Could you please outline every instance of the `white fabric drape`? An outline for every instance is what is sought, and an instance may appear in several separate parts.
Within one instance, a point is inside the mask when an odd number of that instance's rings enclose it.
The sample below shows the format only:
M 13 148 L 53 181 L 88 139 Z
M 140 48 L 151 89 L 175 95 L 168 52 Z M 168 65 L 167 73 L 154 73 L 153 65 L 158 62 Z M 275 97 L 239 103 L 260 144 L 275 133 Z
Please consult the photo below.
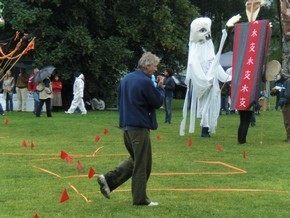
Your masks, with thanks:
M 231 76 L 224 71 L 219 62 L 220 56 L 227 34 L 226 30 L 223 30 L 222 37 L 218 53 L 215 56 L 214 47 L 212 40 L 209 40 L 204 43 L 189 42 L 189 50 L 186 79 L 187 91 L 183 108 L 183 118 L 180 127 L 180 135 L 184 137 L 185 133 L 186 120 L 188 108 L 190 103 L 189 133 L 194 133 L 195 127 L 195 116 L 202 119 L 200 125 L 203 127 L 209 127 L 209 132 L 214 133 L 216 128 L 220 109 L 220 92 L 219 81 L 224 82 L 231 80 Z

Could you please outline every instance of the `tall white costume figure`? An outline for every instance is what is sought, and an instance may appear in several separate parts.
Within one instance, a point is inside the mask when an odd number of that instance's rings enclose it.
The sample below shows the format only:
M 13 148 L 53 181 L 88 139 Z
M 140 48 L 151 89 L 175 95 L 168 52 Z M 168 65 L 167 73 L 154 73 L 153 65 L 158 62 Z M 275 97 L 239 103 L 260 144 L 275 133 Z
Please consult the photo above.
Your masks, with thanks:
M 74 97 L 70 107 L 67 112 L 66 110 L 65 113 L 69 114 L 73 114 L 77 107 L 80 109 L 82 115 L 88 114 L 87 113 L 87 111 L 84 105 L 83 97 L 84 95 L 84 76 L 85 75 L 81 74 L 77 77 L 76 78 L 73 87 L 73 93 Z
M 201 17 L 193 20 L 190 27 L 191 27 L 189 43 L 189 49 L 186 80 L 185 82 L 187 85 L 187 92 L 183 108 L 183 119 L 180 126 L 180 135 L 185 136 L 185 131 L 187 112 L 188 108 L 190 108 L 189 132 L 194 134 L 195 126 L 195 116 L 201 119 L 202 132 L 201 137 L 210 137 L 209 133 L 215 133 L 220 109 L 220 92 L 219 81 L 224 82 L 231 80 L 230 69 L 226 73 L 220 65 L 219 61 L 221 53 L 227 34 L 225 28 L 222 32 L 222 37 L 218 53 L 215 56 L 214 46 L 211 37 L 211 20 L 205 17 Z M 227 27 L 232 27 L 240 19 L 240 15 L 236 15 L 227 22 Z

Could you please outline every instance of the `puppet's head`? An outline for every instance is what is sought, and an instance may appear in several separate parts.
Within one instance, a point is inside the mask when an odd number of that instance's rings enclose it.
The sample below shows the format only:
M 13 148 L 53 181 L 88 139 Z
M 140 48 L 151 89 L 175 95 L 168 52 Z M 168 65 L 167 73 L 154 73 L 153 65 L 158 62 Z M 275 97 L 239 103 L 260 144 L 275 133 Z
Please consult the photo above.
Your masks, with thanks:
M 193 20 L 190 27 L 191 27 L 190 34 L 190 41 L 192 41 L 196 43 L 203 43 L 211 39 L 211 19 L 206 17 L 200 17 L 202 18 L 197 18 Z

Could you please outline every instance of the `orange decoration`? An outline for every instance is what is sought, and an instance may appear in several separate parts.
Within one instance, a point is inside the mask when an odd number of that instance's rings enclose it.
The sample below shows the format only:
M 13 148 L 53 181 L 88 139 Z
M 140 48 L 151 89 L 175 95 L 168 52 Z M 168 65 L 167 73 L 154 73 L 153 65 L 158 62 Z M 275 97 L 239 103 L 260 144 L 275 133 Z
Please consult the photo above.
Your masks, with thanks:
M 93 168 L 91 167 L 88 174 L 88 178 L 90 179 L 94 176 L 95 172 Z
M 161 140 L 161 137 L 159 133 L 157 136 L 157 140 Z
M 60 159 L 65 159 L 68 155 L 65 151 L 61 151 L 60 157 L 62 158 Z
M 222 150 L 222 146 L 221 145 L 217 145 L 217 150 L 221 151 Z
M 66 190 L 65 188 L 62 194 L 60 199 L 60 203 L 62 203 L 70 199 L 69 198 L 69 197 Z
M 34 149 L 34 144 L 31 140 L 31 146 L 30 144 L 31 149 Z
M 187 145 L 190 146 L 192 146 L 192 141 L 189 137 Z
M 105 135 L 108 134 L 108 129 L 105 128 L 103 132 Z
M 100 138 L 97 134 L 94 139 L 95 142 L 97 143 L 100 139 Z
M 80 161 L 78 161 L 77 168 L 80 172 L 81 171 L 83 170 L 82 163 L 81 165 Z

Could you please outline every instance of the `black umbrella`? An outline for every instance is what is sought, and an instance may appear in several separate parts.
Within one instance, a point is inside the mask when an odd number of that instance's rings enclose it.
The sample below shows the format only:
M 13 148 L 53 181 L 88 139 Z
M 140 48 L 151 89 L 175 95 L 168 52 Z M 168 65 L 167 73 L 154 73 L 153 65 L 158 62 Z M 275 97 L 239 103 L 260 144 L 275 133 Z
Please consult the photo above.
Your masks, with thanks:
M 43 81 L 46 78 L 52 75 L 52 74 L 55 69 L 55 67 L 53 66 L 47 66 L 43 68 L 35 75 L 34 80 L 35 82 L 39 82 Z

